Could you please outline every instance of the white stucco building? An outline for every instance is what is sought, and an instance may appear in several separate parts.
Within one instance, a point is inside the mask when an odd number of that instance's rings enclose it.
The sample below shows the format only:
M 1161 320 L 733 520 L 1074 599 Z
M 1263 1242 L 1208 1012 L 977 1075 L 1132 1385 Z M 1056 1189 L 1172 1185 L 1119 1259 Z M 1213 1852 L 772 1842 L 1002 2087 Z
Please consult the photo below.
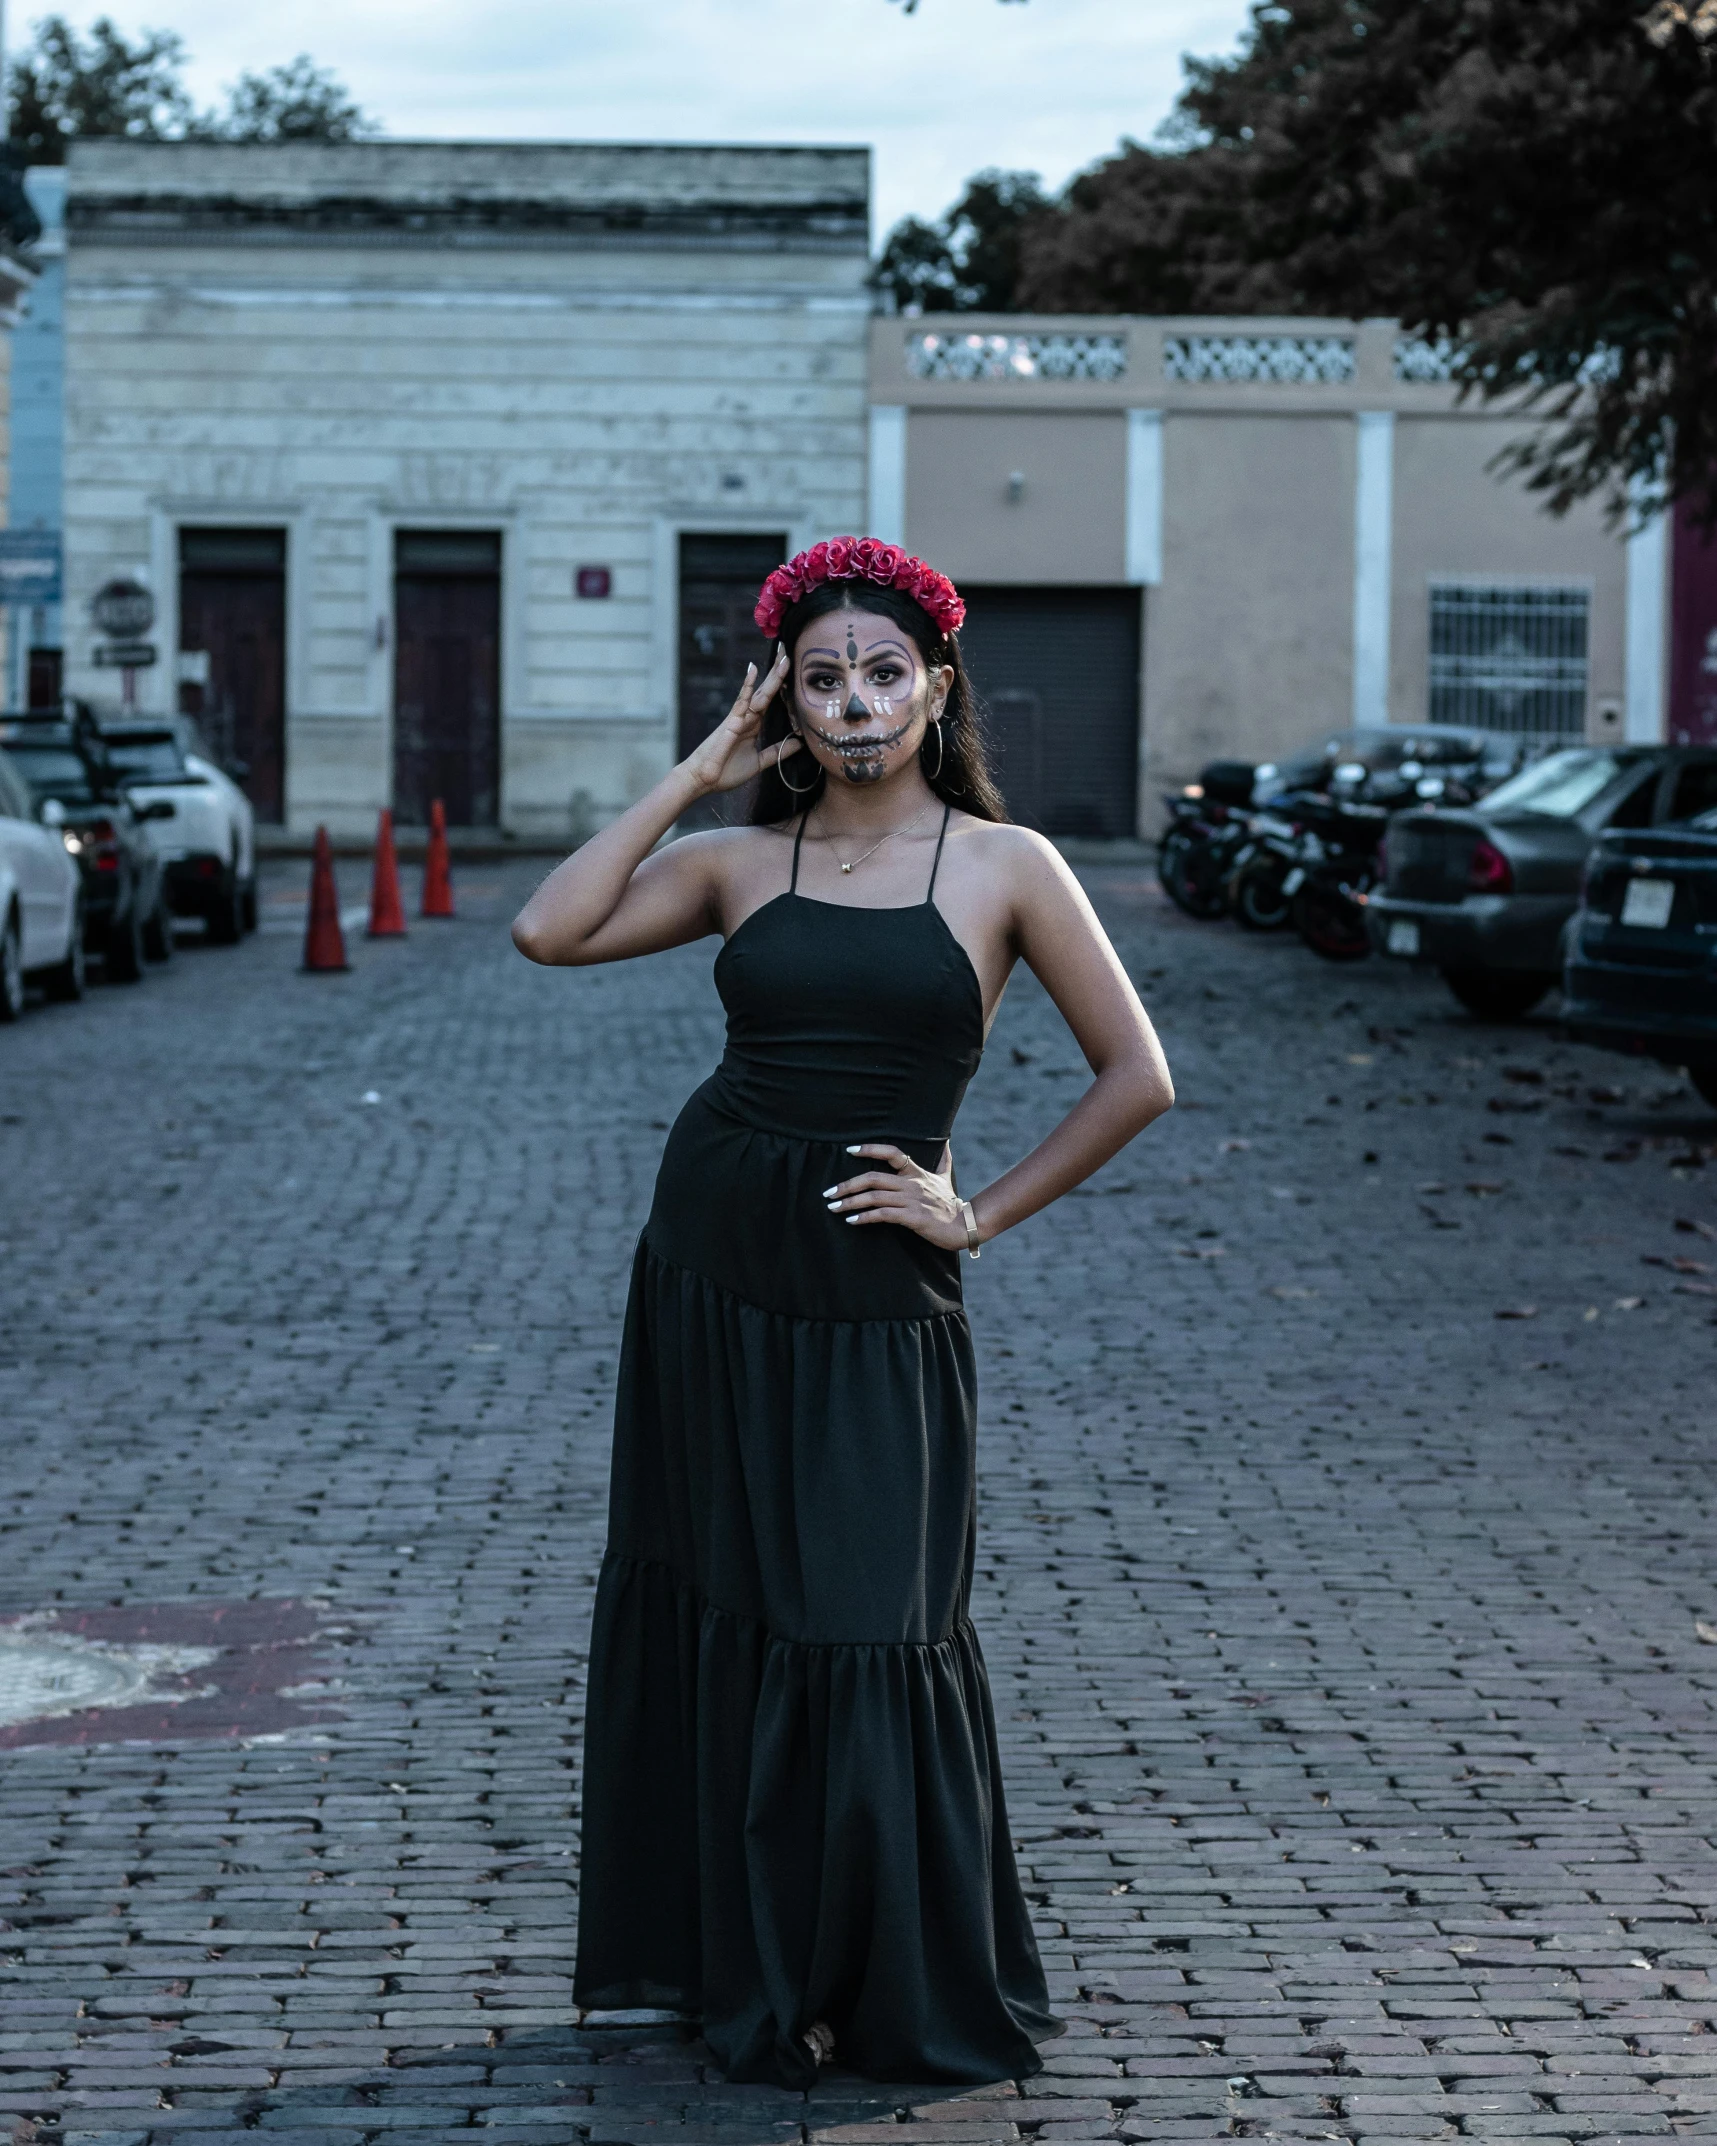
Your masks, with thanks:
M 93 668 L 89 597 L 112 573 L 145 568 L 157 600 L 160 665 L 139 678 L 143 705 L 194 711 L 242 761 L 263 816 L 359 834 L 385 803 L 415 821 L 439 795 L 453 821 L 560 839 L 623 806 L 716 711 L 761 576 L 786 550 L 853 527 L 865 513 L 868 164 L 867 150 L 376 143 L 275 146 L 87 142 L 74 146 L 68 171 L 65 377 L 66 687 L 110 701 L 114 673 Z

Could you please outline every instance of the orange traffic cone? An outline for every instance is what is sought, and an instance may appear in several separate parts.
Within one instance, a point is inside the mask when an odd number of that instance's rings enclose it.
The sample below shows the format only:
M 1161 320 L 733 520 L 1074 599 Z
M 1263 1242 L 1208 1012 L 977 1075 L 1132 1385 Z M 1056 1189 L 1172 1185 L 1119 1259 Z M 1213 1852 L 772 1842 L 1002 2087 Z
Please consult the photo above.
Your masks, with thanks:
M 429 835 L 423 881 L 421 914 L 426 918 L 451 918 L 455 914 L 444 806 L 440 799 L 432 801 Z
M 379 815 L 373 870 L 369 920 L 366 933 L 367 937 L 404 936 L 407 930 L 400 893 L 391 810 L 383 809 Z
M 325 826 L 319 826 L 316 832 L 303 963 L 305 971 L 344 971 L 348 969 L 330 841 Z

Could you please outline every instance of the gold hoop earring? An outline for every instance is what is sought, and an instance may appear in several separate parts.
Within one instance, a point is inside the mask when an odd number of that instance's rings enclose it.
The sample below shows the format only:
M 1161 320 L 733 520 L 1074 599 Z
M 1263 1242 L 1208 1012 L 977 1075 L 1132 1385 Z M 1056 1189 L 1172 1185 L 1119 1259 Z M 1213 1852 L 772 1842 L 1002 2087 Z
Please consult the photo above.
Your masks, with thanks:
M 941 724 L 941 717 L 933 718 L 930 727 L 934 729 L 937 738 L 938 752 L 935 770 L 926 770 L 926 780 L 933 783 L 941 776 L 944 757 L 944 742 Z M 921 758 L 924 749 L 921 744 Z
M 809 794 L 816 785 L 818 770 L 813 773 L 811 781 L 802 788 L 789 783 L 783 771 L 785 763 L 783 758 L 779 753 L 774 769 L 783 786 L 795 797 Z M 810 758 L 808 748 L 804 748 L 807 758 Z M 813 769 L 817 767 L 813 759 Z

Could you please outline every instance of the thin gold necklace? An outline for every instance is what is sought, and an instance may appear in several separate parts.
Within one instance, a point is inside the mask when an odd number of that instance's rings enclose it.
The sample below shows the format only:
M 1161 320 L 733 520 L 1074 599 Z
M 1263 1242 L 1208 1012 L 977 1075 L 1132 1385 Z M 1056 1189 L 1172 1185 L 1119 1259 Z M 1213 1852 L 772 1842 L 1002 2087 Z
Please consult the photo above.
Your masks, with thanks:
M 911 831 L 927 817 L 932 807 L 927 805 L 911 820 L 900 827 L 887 833 L 869 848 L 849 862 L 842 860 L 832 834 L 825 835 L 842 875 L 847 875 L 888 842 Z

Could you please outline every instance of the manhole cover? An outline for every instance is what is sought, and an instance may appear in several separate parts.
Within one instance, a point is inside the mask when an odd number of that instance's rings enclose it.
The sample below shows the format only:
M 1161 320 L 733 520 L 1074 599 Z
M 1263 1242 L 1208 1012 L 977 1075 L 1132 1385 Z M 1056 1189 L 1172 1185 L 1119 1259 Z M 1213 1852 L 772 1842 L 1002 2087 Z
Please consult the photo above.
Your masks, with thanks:
M 0 1726 L 54 1717 L 87 1708 L 122 1705 L 148 1689 L 150 1668 L 133 1658 L 88 1646 L 56 1644 L 33 1635 L 14 1638 L 0 1634 Z

